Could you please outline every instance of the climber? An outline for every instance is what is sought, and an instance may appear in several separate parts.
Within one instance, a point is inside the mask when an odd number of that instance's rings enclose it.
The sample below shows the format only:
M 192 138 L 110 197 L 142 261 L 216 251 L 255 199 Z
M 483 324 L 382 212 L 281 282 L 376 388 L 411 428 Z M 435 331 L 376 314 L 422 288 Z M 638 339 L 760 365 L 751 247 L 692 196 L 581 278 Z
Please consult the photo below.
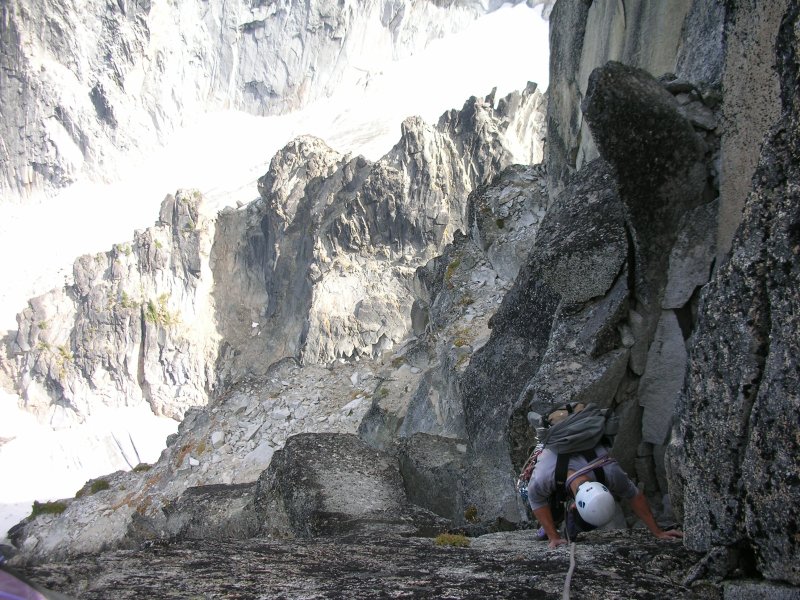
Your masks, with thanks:
M 569 541 L 576 541 L 579 532 L 591 530 L 606 524 L 613 518 L 616 508 L 615 497 L 629 499 L 631 508 L 653 535 L 660 539 L 673 539 L 683 537 L 682 531 L 674 529 L 663 531 L 656 522 L 646 498 L 609 454 L 608 414 L 593 405 L 572 404 L 552 413 L 540 421 L 550 428 L 542 435 L 544 442 L 538 453 L 527 487 L 527 498 L 534 515 L 542 527 L 541 534 L 549 539 L 549 547 L 553 548 L 569 542 L 560 536 L 555 524 L 561 520 L 565 502 L 569 504 L 566 513 L 566 533 Z
M 653 535 L 661 539 L 681 538 L 683 534 L 678 530 L 662 530 L 655 520 L 645 496 L 633 483 L 617 463 L 608 457 L 608 449 L 598 445 L 594 450 L 599 459 L 589 462 L 583 455 L 574 455 L 569 460 L 567 486 L 574 498 L 566 512 L 566 529 L 568 539 L 575 541 L 579 532 L 592 530 L 608 523 L 615 514 L 615 496 L 628 499 L 632 510 L 642 521 Z M 551 497 L 555 495 L 555 469 L 558 455 L 545 448 L 539 457 L 528 487 L 529 502 L 535 516 L 544 530 L 551 549 L 568 542 L 558 534 L 551 504 Z M 596 469 L 602 470 L 606 485 L 597 481 Z

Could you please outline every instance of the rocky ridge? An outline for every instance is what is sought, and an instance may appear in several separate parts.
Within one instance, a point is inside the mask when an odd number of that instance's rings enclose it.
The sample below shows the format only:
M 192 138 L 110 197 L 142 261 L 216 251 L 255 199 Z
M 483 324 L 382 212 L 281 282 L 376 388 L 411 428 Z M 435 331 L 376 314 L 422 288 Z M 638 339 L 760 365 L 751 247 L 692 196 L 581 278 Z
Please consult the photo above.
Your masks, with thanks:
M 301 138 L 279 153 L 261 183 L 262 199 L 242 209 L 222 212 L 215 223 L 215 246 L 191 257 L 214 275 L 215 286 L 206 305 L 216 307 L 216 320 L 191 322 L 188 317 L 148 321 L 149 303 L 130 300 L 98 312 L 91 303 L 75 303 L 82 319 L 104 323 L 119 310 L 137 325 L 155 328 L 159 342 L 169 347 L 183 327 L 200 332 L 219 322 L 219 337 L 203 336 L 204 347 L 219 344 L 217 380 L 194 379 L 198 392 L 217 388 L 207 409 L 186 411 L 182 425 L 157 465 L 143 472 L 118 473 L 106 480 L 111 489 L 88 502 L 76 500 L 60 517 L 43 521 L 38 535 L 28 529 L 26 552 L 42 557 L 54 552 L 97 551 L 171 529 L 162 509 L 180 498 L 187 487 L 244 484 L 255 481 L 291 436 L 304 432 L 355 433 L 366 411 L 384 413 L 386 399 L 392 403 L 391 422 L 401 423 L 408 404 L 433 399 L 453 383 L 448 368 L 456 361 L 462 369 L 482 340 L 472 332 L 484 325 L 496 308 L 510 280 L 518 266 L 510 256 L 495 270 L 486 253 L 487 249 L 530 245 L 547 200 L 540 171 L 515 167 L 501 173 L 500 180 L 509 184 L 500 196 L 488 183 L 467 209 L 455 199 L 511 159 L 501 133 L 515 118 L 506 106 L 541 106 L 542 98 L 533 86 L 493 108 L 488 101 L 471 98 L 463 110 L 445 114 L 436 129 L 411 118 L 404 126 L 404 138 L 386 159 L 374 165 L 362 158 L 342 157 L 314 138 Z M 428 310 L 412 300 L 424 275 L 414 276 L 414 264 L 442 248 L 454 223 L 464 230 L 467 213 L 483 215 L 475 227 L 486 243 L 470 243 L 463 260 L 440 271 L 439 286 L 458 291 L 455 306 L 471 326 L 467 332 L 455 317 L 451 299 Z M 17 374 L 21 385 L 43 378 L 33 389 L 54 388 L 51 370 L 36 370 L 44 351 L 33 337 L 24 352 L 18 339 L 10 345 L 17 365 L 35 367 Z M 407 437 L 419 432 L 454 434 L 451 418 L 432 418 L 425 403 L 412 407 L 421 417 L 406 420 L 401 432 L 389 429 L 380 434 L 390 445 L 396 434 Z M 392 331 L 386 318 L 397 312 L 373 308 L 375 328 L 366 317 L 366 307 L 380 302 L 407 307 Z M 19 330 L 27 335 L 43 335 L 34 306 L 20 320 L 32 324 Z M 175 201 L 167 199 L 162 214 L 172 205 L 197 211 L 198 198 L 180 193 Z M 191 286 L 194 272 L 177 259 L 174 284 Z M 407 339 L 417 315 L 418 333 L 425 337 L 425 321 L 436 321 L 436 329 L 422 342 Z M 271 344 L 293 340 L 279 335 L 293 324 L 299 330 L 296 345 L 269 350 Z M 79 296 L 67 287 L 53 306 L 41 300 L 50 312 L 66 312 L 59 304 Z M 395 298 L 379 287 L 384 276 L 394 278 L 403 295 Z M 351 339 L 386 340 L 385 344 L 345 345 L 347 327 L 352 327 Z M 76 367 L 55 375 L 79 382 L 90 378 Z M 280 310 L 271 320 L 265 313 L 246 312 L 246 301 L 262 312 L 274 301 Z M 318 354 L 312 341 L 325 336 L 339 344 Z M 313 248 L 306 272 L 296 268 L 303 248 Z M 358 316 L 332 328 L 337 308 Z M 189 233 L 179 219 L 172 237 L 199 235 L 199 226 Z M 108 279 L 97 278 L 95 294 L 107 298 Z M 363 300 L 341 296 L 343 278 Z M 131 249 L 131 261 L 143 255 L 150 246 L 136 245 Z M 273 275 L 252 268 L 253 264 L 277 265 Z M 457 147 L 466 148 L 466 164 L 460 163 Z M 423 359 L 425 347 L 442 357 Z M 445 189 L 418 183 L 440 180 Z M 276 252 L 277 260 L 264 260 L 266 251 Z M 251 292 L 232 300 L 223 294 Z M 382 216 L 391 211 L 397 215 L 395 222 Z M 123 339 L 139 332 L 122 329 Z M 94 360 L 105 365 L 108 358 L 101 354 Z M 338 294 L 339 303 L 323 304 Z M 239 333 L 228 324 L 238 319 Z M 87 256 L 75 264 L 94 263 Z M 277 184 L 289 179 L 295 187 Z M 258 285 L 235 279 L 244 276 Z M 130 387 L 142 381 L 131 377 Z
M 200 194 L 187 191 L 168 196 L 163 202 L 156 226 L 136 233 L 132 242 L 116 244 L 112 251 L 79 257 L 73 265 L 74 283 L 32 300 L 18 318 L 19 329 L 6 338 L 7 358 L 2 362 L 29 410 L 53 426 L 67 426 L 88 416 L 93 405 L 134 406 L 146 401 L 154 413 L 179 419 L 188 407 L 205 403 L 215 375 L 206 365 L 213 364 L 218 336 L 208 324 L 214 319 L 210 293 L 213 283 L 208 261 L 214 234 L 214 223 L 200 211 Z
M 443 248 L 455 230 L 463 228 L 467 192 L 513 160 L 503 132 L 536 115 L 541 124 L 544 100 L 533 85 L 493 106 L 494 99 L 470 99 L 461 111 L 447 112 L 435 128 L 414 117 L 404 122 L 402 139 L 391 153 L 378 162 L 342 155 L 313 138 L 300 138 L 279 152 L 260 184 L 262 199 L 238 210 L 228 209 L 212 220 L 202 209 L 202 197 L 196 192 L 182 192 L 164 201 L 158 224 L 104 255 L 80 257 L 74 265 L 74 283 L 34 300 L 18 318 L 19 329 L 6 344 L 5 369 L 28 407 L 53 424 L 83 419 L 93 403 L 135 405 L 146 401 L 156 414 L 180 418 L 187 407 L 206 404 L 210 396 L 247 375 L 263 376 L 271 365 L 285 358 L 298 358 L 305 364 L 326 364 L 343 357 L 378 356 L 403 342 L 411 329 L 412 294 L 414 269 Z M 530 148 L 541 147 L 541 134 L 529 139 Z
M 505 132 L 516 132 L 520 123 L 539 132 L 526 140 L 523 152 L 541 152 L 544 99 L 534 84 L 498 102 L 492 97 L 469 100 L 461 110 L 445 113 L 434 127 L 413 116 L 401 125 L 401 140 L 384 158 L 374 164 L 362 157 L 341 156 L 319 140 L 301 138 L 288 145 L 258 182 L 261 200 L 240 211 L 223 211 L 218 220 L 219 233 L 212 258 L 217 287 L 214 293 L 221 333 L 239 354 L 218 368 L 227 378 L 268 365 L 285 356 L 301 356 L 305 364 L 322 364 L 341 357 L 377 356 L 401 343 L 411 329 L 412 281 L 415 268 L 442 251 L 456 231 L 465 229 L 465 201 L 472 188 L 486 182 L 513 160 Z

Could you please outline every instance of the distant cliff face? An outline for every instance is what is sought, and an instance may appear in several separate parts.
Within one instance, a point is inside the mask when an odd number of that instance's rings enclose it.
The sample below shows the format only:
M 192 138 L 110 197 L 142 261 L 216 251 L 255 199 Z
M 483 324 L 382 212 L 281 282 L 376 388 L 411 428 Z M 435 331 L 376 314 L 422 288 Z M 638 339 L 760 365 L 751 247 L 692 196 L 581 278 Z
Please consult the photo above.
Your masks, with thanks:
M 3 197 L 71 183 L 81 172 L 99 178 L 114 172 L 120 151 L 147 150 L 162 142 L 181 123 L 211 109 L 236 109 L 260 115 L 283 113 L 329 95 L 338 84 L 356 82 L 382 61 L 404 57 L 444 34 L 457 31 L 494 6 L 475 0 L 454 3 L 369 1 L 255 2 L 215 0 L 177 4 L 135 0 L 76 2 L 57 0 L 33 3 L 13 0 L 0 7 L 0 100 L 3 106 L 0 193 Z
M 132 242 L 116 245 L 111 252 L 78 258 L 74 266 L 75 283 L 35 299 L 18 318 L 19 329 L 8 343 L 5 366 L 27 406 L 52 423 L 84 418 L 95 403 L 118 406 L 148 403 L 156 414 L 180 418 L 188 407 L 206 404 L 212 391 L 253 375 L 260 376 L 285 357 L 316 365 L 363 356 L 376 357 L 399 345 L 411 333 L 414 270 L 441 252 L 457 230 L 466 230 L 466 202 L 469 192 L 511 163 L 513 157 L 505 132 L 535 131 L 521 147 L 525 156 L 542 155 L 544 98 L 532 85 L 499 101 L 471 98 L 462 109 L 445 113 L 435 127 L 411 117 L 402 125 L 402 138 L 391 152 L 378 162 L 342 155 L 314 137 L 299 138 L 279 152 L 259 184 L 261 199 L 239 210 L 226 209 L 213 220 L 203 214 L 199 192 L 182 192 L 165 200 L 156 226 L 138 233 Z
M 28 410 L 55 426 L 68 426 L 90 415 L 94 406 L 135 406 L 146 401 L 154 413 L 179 419 L 188 407 L 205 403 L 215 380 L 213 365 L 219 338 L 213 325 L 213 304 L 210 297 L 213 281 L 208 262 L 215 226 L 200 210 L 201 196 L 195 192 L 181 192 L 164 200 L 156 226 L 137 233 L 132 241 L 115 245 L 112 251 L 79 257 L 73 267 L 75 283 L 33 299 L 18 317 L 19 328 L 7 345 L 9 359 L 4 366 L 11 373 Z

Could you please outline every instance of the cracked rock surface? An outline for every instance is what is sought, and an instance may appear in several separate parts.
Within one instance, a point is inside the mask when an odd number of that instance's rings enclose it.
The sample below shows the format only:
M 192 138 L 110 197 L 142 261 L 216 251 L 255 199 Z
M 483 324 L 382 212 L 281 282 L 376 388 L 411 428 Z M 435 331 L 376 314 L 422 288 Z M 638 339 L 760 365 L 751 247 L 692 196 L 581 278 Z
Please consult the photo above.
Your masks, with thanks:
M 137 551 L 118 551 L 75 559 L 67 563 L 46 563 L 24 571 L 42 585 L 87 600 L 110 598 L 131 599 L 154 597 L 167 599 L 206 598 L 254 599 L 263 598 L 321 599 L 326 598 L 536 598 L 555 600 L 561 598 L 569 562 L 569 552 L 565 547 L 548 551 L 546 542 L 535 541 L 532 530 L 490 534 L 472 540 L 468 548 L 436 546 L 432 538 L 408 537 L 381 537 L 287 542 L 263 537 L 235 542 L 186 541 L 179 543 L 155 544 Z M 576 570 L 570 586 L 572 597 L 599 600 L 631 598 L 658 600 L 666 596 L 686 598 L 698 597 L 680 583 L 694 556 L 676 543 L 658 542 L 640 531 L 626 532 L 595 532 L 576 544 Z

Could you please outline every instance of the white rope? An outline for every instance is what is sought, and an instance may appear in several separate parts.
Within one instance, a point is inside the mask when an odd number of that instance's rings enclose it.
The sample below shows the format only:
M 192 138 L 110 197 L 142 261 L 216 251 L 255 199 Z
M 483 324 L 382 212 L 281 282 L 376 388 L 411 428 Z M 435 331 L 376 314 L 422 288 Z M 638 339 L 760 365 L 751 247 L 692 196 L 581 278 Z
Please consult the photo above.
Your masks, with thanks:
M 576 563 L 575 562 L 575 542 L 570 542 L 570 566 L 566 578 L 562 598 L 562 600 L 570 600 L 570 586 Z

